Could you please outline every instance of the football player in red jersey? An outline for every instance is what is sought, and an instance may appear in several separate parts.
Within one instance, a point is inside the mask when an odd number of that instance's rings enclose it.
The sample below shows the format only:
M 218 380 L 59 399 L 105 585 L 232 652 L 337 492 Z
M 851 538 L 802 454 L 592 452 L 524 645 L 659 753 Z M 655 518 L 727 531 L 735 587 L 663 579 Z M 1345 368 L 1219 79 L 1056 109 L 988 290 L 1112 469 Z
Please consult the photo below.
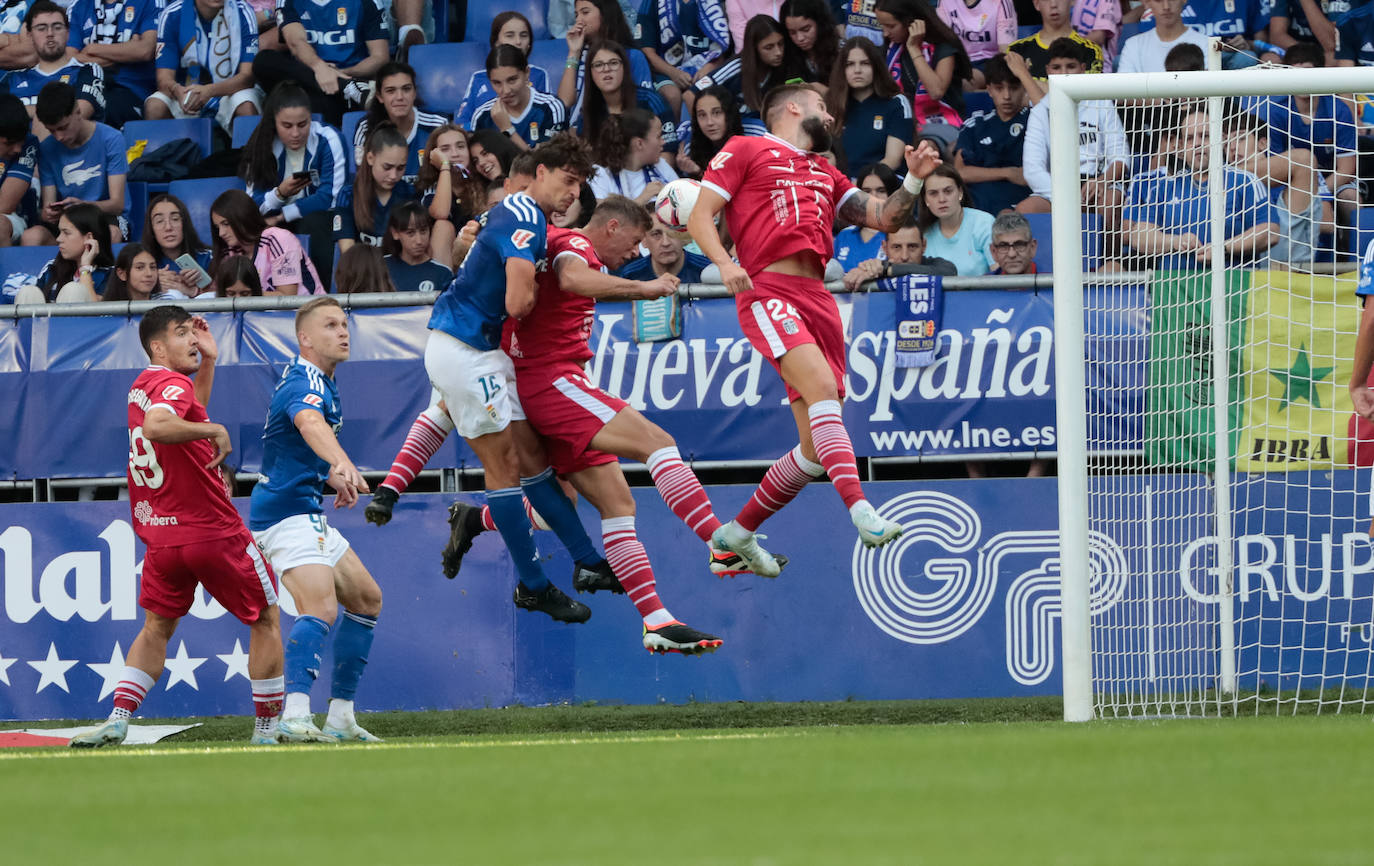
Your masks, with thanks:
M 205 320 L 171 304 L 148 311 L 140 324 L 140 340 L 152 364 L 135 379 L 128 396 L 129 459 L 127 472 L 129 496 L 135 531 L 146 546 L 139 601 L 146 614 L 145 624 L 129 649 L 123 673 L 114 692 L 114 710 L 105 724 L 70 741 L 75 748 L 121 744 L 127 733 L 128 721 L 163 671 L 169 641 L 181 617 L 190 610 L 199 583 L 234 616 L 251 628 L 248 668 L 256 714 L 253 744 L 277 743 L 277 720 L 284 696 L 283 659 L 275 579 L 234 506 L 220 467 L 232 448 L 226 427 L 210 421 L 205 407 L 211 391 L 218 348 Z
M 825 472 L 841 495 L 864 544 L 875 548 L 901 535 L 902 525 L 882 518 L 863 495 L 851 442 L 841 416 L 846 347 L 838 307 L 822 281 L 824 267 L 834 251 L 831 230 L 836 213 L 847 222 L 892 233 L 908 219 L 924 181 L 941 161 L 930 143 L 904 149 L 908 173 L 902 187 L 882 202 L 871 200 L 820 154 L 830 148 L 832 119 L 819 92 L 799 84 L 778 86 L 766 95 L 763 112 L 769 135 L 732 137 L 710 162 L 687 226 L 703 251 L 719 268 L 722 280 L 735 297 L 741 326 L 752 346 L 773 364 L 785 381 L 801 444 L 774 463 L 740 516 L 718 530 L 712 545 L 738 552 L 751 547 L 757 526 L 796 496 L 806 483 Z M 724 210 L 741 260 L 733 261 L 719 239 L 713 221 Z

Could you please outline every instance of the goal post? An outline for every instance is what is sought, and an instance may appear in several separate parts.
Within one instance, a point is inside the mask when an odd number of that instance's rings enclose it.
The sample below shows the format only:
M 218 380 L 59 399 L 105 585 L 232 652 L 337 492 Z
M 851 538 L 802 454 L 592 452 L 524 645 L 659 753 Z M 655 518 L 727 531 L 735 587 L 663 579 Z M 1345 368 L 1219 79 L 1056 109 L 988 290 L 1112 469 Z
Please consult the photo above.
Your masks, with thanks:
M 1374 571 L 1374 548 L 1362 547 L 1354 525 L 1368 526 L 1368 469 L 1358 475 L 1353 432 L 1347 454 L 1322 460 L 1296 437 L 1283 465 L 1256 467 L 1268 427 L 1244 384 L 1271 376 L 1282 391 L 1288 354 L 1300 352 L 1309 399 L 1318 397 L 1315 371 L 1324 370 L 1323 395 L 1302 407 L 1327 442 L 1346 441 L 1350 407 L 1338 355 L 1351 345 L 1358 320 L 1351 274 L 1359 262 L 1336 242 L 1358 233 L 1336 222 L 1310 259 L 1271 269 L 1257 244 L 1254 263 L 1227 263 L 1227 230 L 1236 214 L 1229 192 L 1244 172 L 1228 165 L 1222 117 L 1236 99 L 1374 93 L 1374 68 L 1268 69 L 1052 76 L 1049 88 L 1060 546 L 1062 672 L 1065 721 L 1085 721 L 1104 716 L 1200 715 L 1314 707 L 1317 712 L 1365 707 L 1374 650 L 1374 587 L 1357 577 Z M 1210 260 L 1194 268 L 1086 270 L 1080 171 L 1079 105 L 1086 100 L 1187 100 L 1207 111 L 1206 214 Z M 1138 374 L 1141 397 L 1117 396 L 1112 406 L 1134 406 L 1127 419 L 1105 417 L 1102 365 L 1112 363 Z M 1189 407 L 1162 409 L 1154 404 L 1162 371 L 1171 362 L 1194 372 Z M 1279 302 L 1312 330 L 1280 332 Z M 1113 425 L 1141 431 L 1129 448 L 1102 430 Z M 1185 415 L 1195 431 L 1169 439 L 1167 423 Z M 1337 203 L 1328 183 L 1310 207 L 1334 211 Z M 1259 185 L 1287 207 L 1293 199 L 1282 188 Z

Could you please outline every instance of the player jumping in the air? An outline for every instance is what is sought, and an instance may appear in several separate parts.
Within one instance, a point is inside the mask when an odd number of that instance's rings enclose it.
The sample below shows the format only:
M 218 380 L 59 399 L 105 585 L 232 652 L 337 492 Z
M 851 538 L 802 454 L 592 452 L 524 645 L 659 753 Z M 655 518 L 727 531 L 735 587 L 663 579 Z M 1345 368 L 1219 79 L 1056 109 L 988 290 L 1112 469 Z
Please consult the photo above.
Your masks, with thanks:
M 105 725 L 71 740 L 72 747 L 97 747 L 124 742 L 129 719 L 162 673 L 169 641 L 181 617 L 191 609 L 198 582 L 235 617 L 250 627 L 248 670 L 256 713 L 253 744 L 275 744 L 283 691 L 282 652 L 275 580 L 233 504 L 219 467 L 232 448 L 226 427 L 209 421 L 206 409 L 212 387 L 217 347 L 204 318 L 192 316 L 178 306 L 168 305 L 147 311 L 140 324 L 140 340 L 152 364 L 137 377 L 128 395 L 129 460 L 127 472 L 130 503 L 136 532 L 146 546 L 139 603 L 146 610 L 145 623 L 129 650 L 114 696 L 114 709 Z
M 755 350 L 770 360 L 784 380 L 801 441 L 798 447 L 776 461 L 738 517 L 718 530 L 712 544 L 739 552 L 761 523 L 795 497 L 810 480 L 826 472 L 843 499 L 864 544 L 873 548 L 900 536 L 902 525 L 882 518 L 864 496 L 849 435 L 843 424 L 840 401 L 844 395 L 845 343 L 837 304 L 822 283 L 824 264 L 833 254 L 832 226 L 836 212 L 847 222 L 893 233 L 909 218 L 925 178 L 941 161 L 930 143 L 904 150 L 908 173 L 902 187 L 882 202 L 872 200 L 818 153 L 830 149 L 832 117 L 825 110 L 824 99 L 807 85 L 788 85 L 773 89 L 766 95 L 763 112 L 769 135 L 732 137 L 710 162 L 687 226 L 705 254 L 719 267 L 722 280 L 735 297 L 741 327 Z M 741 261 L 736 265 L 720 241 L 713 220 L 724 209 Z
M 653 571 L 635 529 L 635 503 L 616 457 L 645 462 L 666 504 L 706 543 L 720 523 L 694 472 L 682 462 L 673 438 L 622 400 L 592 385 L 584 376 L 585 364 L 593 356 L 588 344 L 598 298 L 625 300 L 662 297 L 677 292 L 678 278 L 668 274 L 646 282 L 608 276 L 607 267 L 618 267 L 631 257 L 652 223 L 644 207 L 625 197 L 613 195 L 601 200 L 583 232 L 551 227 L 548 237 L 549 267 L 538 276 L 538 296 L 532 311 L 513 325 L 508 353 L 514 364 L 520 399 L 531 424 L 543 437 L 552 467 L 601 513 L 605 551 L 622 586 L 644 619 L 643 644 L 652 651 L 693 654 L 714 651 L 723 641 L 675 620 L 658 597 Z
M 575 560 L 574 588 L 613 589 L 620 585 L 585 533 L 573 506 L 550 472 L 539 439 L 527 422 L 516 390 L 513 364 L 500 346 L 505 318 L 528 315 L 535 302 L 537 270 L 546 263 L 547 215 L 568 209 L 579 196 L 581 183 L 593 168 L 587 147 L 571 134 L 560 134 L 532 151 L 533 179 L 525 191 L 511 193 L 483 216 L 486 222 L 457 276 L 435 302 L 425 356 L 426 369 L 458 431 L 483 464 L 489 511 L 512 556 L 519 577 L 513 600 L 521 609 L 541 611 L 562 622 L 584 622 L 592 615 L 589 607 L 573 600 L 548 580 L 540 566 L 521 492 L 555 532 Z
M 299 308 L 294 319 L 300 354 L 287 366 L 273 394 L 264 431 L 262 474 L 251 495 L 250 529 L 267 559 L 279 572 L 299 611 L 286 643 L 286 697 L 279 729 L 282 740 L 294 742 L 380 741 L 356 722 L 353 700 L 373 643 L 374 630 L 382 605 L 382 591 L 342 534 L 328 523 L 323 512 L 323 485 L 336 490 L 335 507 L 352 507 L 369 488 L 335 437 L 343 422 L 335 369 L 350 356 L 348 318 L 334 297 L 314 298 Z M 334 663 L 329 710 L 324 729 L 316 728 L 310 709 L 309 692 L 320 670 L 324 641 L 336 620 L 340 604 L 344 610 L 334 638 Z

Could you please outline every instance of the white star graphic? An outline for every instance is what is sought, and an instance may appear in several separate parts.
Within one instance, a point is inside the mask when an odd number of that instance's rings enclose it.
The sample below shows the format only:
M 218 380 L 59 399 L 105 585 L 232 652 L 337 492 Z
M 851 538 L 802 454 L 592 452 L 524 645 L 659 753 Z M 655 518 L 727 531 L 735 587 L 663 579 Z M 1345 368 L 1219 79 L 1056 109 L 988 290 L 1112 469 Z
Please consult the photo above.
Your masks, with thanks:
M 116 642 L 108 663 L 86 663 L 88 667 L 102 677 L 102 684 L 98 699 L 102 701 L 115 690 L 119 682 L 125 666 L 125 658 L 120 643 Z
M 176 656 L 167 658 L 165 664 L 169 677 L 166 689 L 169 690 L 179 682 L 185 682 L 195 690 L 199 690 L 198 684 L 195 674 L 195 670 L 206 661 L 207 657 L 188 657 L 185 640 L 180 643 Z
M 9 667 L 16 663 L 19 659 L 15 658 L 6 658 L 0 652 L 0 682 L 3 682 L 7 686 L 11 685 L 8 672 Z
M 246 680 L 250 679 L 248 672 L 248 654 L 242 650 L 240 640 L 236 638 L 232 654 L 217 654 L 217 658 L 227 666 L 224 681 L 228 681 L 235 675 L 241 676 Z
M 55 643 L 51 643 L 46 658 L 42 661 L 30 661 L 26 663 L 40 673 L 40 679 L 34 694 L 40 693 L 49 685 L 56 685 L 69 694 L 70 690 L 66 681 L 66 674 L 69 669 L 77 664 L 77 660 L 67 660 L 61 659 L 55 648 Z

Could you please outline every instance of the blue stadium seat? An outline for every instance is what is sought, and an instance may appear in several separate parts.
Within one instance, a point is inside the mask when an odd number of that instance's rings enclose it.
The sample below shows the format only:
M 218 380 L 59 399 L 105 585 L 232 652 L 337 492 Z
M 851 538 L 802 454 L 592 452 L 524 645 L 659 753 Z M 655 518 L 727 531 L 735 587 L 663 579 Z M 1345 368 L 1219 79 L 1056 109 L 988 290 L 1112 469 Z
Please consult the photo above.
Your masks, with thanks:
M 1018 27 L 1017 35 L 1017 39 L 1021 39 L 1033 35 L 1042 29 L 1040 25 L 1022 25 Z
M 500 12 L 513 11 L 523 14 L 530 22 L 532 29 L 532 36 L 535 41 L 551 39 L 551 35 L 546 25 L 547 2 L 539 0 L 502 0 L 502 2 L 468 2 L 464 40 L 489 45 L 490 32 L 492 21 Z M 422 68 L 413 63 L 417 69 Z
M 564 65 L 568 55 L 567 41 L 559 39 L 536 40 L 532 45 L 529 60 L 531 66 L 542 68 L 548 77 L 549 85 L 552 91 L 556 92 L 558 83 L 563 73 Z
M 1052 214 L 1027 214 L 1026 219 L 1030 223 L 1033 238 L 1037 241 L 1035 263 L 1039 273 L 1051 273 L 1053 268 L 1053 247 Z M 1095 214 L 1083 214 L 1081 218 L 1082 234 L 1082 241 L 1084 245 L 1084 270 L 1095 271 L 1101 266 L 1101 246 L 1100 217 Z
M 472 43 L 452 43 L 414 46 L 409 55 L 410 65 L 420 71 L 418 85 L 421 104 L 429 110 L 453 116 L 459 106 L 473 72 L 484 69 L 488 48 L 485 42 L 480 44 Z
M 210 246 L 213 236 L 210 215 L 210 208 L 216 198 L 225 191 L 231 189 L 244 190 L 245 186 L 242 180 L 236 177 L 221 178 L 185 179 L 171 182 L 168 186 L 168 192 L 179 199 L 186 205 L 196 232 L 203 243 Z
M 147 140 L 144 152 L 148 153 L 169 142 L 181 139 L 190 139 L 198 145 L 203 157 L 208 157 L 211 148 L 212 120 L 208 118 L 129 121 L 123 126 L 123 134 L 127 145 L 131 147 L 139 140 Z
M 366 111 L 352 111 L 344 114 L 342 124 L 342 142 L 345 149 L 351 154 L 357 127 L 365 115 Z M 349 165 L 350 175 L 354 167 L 351 159 Z
M 245 145 L 253 132 L 261 121 L 261 115 L 235 116 L 232 123 L 231 147 L 239 148 Z
M 129 212 L 129 241 L 140 241 L 149 197 L 149 185 L 145 182 L 130 181 L 126 185 L 126 196 L 130 205 Z
M 0 272 L 6 275 L 25 274 L 36 279 L 43 268 L 57 256 L 58 246 L 12 246 L 0 248 Z

